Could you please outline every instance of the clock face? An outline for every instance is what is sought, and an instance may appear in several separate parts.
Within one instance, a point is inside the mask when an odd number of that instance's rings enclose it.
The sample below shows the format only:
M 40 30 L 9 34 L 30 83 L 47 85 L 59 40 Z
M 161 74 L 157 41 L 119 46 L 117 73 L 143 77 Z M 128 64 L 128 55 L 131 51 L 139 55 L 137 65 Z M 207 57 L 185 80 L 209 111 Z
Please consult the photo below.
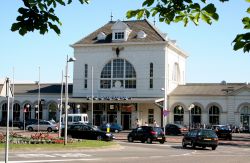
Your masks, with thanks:
M 116 81 L 115 84 L 115 88 L 120 88 L 121 86 L 121 82 L 120 81 Z

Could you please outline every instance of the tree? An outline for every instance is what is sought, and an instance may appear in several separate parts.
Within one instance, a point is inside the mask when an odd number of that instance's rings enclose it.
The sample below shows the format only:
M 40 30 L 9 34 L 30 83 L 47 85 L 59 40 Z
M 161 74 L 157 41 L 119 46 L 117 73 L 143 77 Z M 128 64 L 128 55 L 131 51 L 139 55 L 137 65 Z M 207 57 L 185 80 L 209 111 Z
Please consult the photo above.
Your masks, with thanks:
M 207 4 L 206 0 L 200 0 L 200 2 L 193 2 L 193 0 L 145 0 L 142 4 L 142 8 L 135 10 L 131 10 L 127 12 L 127 18 L 135 17 L 138 19 L 142 18 L 143 16 L 150 17 L 150 16 L 154 17 L 158 16 L 160 22 L 164 22 L 167 24 L 182 22 L 184 23 L 184 27 L 188 25 L 189 21 L 193 22 L 195 25 L 199 25 L 199 21 L 201 20 L 211 25 L 213 21 L 219 21 L 219 16 L 213 3 Z M 58 34 L 60 34 L 60 30 L 58 26 L 62 24 L 59 19 L 54 12 L 58 4 L 64 6 L 72 3 L 72 0 L 22 0 L 25 6 L 18 9 L 19 14 L 16 18 L 17 22 L 13 23 L 11 29 L 13 31 L 18 31 L 20 35 L 24 35 L 28 32 L 32 32 L 36 30 L 40 31 L 40 34 L 44 34 L 49 31 L 49 28 L 53 30 Z M 233 49 L 236 50 L 243 49 L 244 52 L 249 52 L 250 48 L 250 32 L 242 34 L 238 34 L 231 44 L 234 44 Z M 242 20 L 245 29 L 250 29 L 250 17 L 246 17 Z M 88 4 L 90 0 L 78 0 L 82 4 Z M 250 14 L 250 6 L 247 10 L 247 13 Z M 225 2 L 230 0 L 218 0 L 221 2 Z M 250 0 L 245 1 L 250 2 Z
M 212 21 L 216 21 L 220 18 L 216 11 L 216 7 L 212 3 L 206 4 L 206 0 L 202 0 L 198 3 L 191 0 L 144 0 L 142 6 L 143 8 L 135 10 L 131 10 L 127 12 L 127 18 L 135 17 L 139 19 L 144 16 L 148 17 L 153 16 L 154 18 L 157 14 L 159 17 L 159 21 L 169 24 L 173 22 L 177 23 L 179 22 L 183 22 L 185 27 L 188 25 L 189 21 L 193 22 L 195 25 L 199 25 L 199 20 L 202 20 L 208 24 L 212 24 Z M 238 34 L 234 40 L 233 40 L 232 44 L 234 44 L 233 49 L 236 50 L 243 49 L 244 52 L 249 52 L 250 48 L 250 32 L 243 34 Z M 242 20 L 245 29 L 250 29 L 250 17 L 246 17 Z M 247 13 L 250 14 L 250 6 L 247 10 Z M 218 1 L 225 2 L 230 0 L 220 0 Z M 205 7 L 201 7 L 202 4 Z M 250 2 L 250 0 L 245 1 Z
M 67 4 L 71 4 L 73 0 L 22 0 L 24 5 L 24 7 L 20 7 L 18 10 L 19 14 L 16 19 L 17 22 L 12 24 L 11 31 L 18 31 L 20 35 L 24 35 L 28 32 L 32 32 L 36 30 L 40 31 L 40 34 L 44 34 L 48 32 L 49 28 L 53 30 L 58 34 L 60 34 L 60 30 L 58 26 L 58 25 L 62 25 L 62 24 L 59 19 L 55 14 L 54 12 L 55 10 L 54 9 L 59 5 L 65 6 Z M 82 4 L 87 3 L 88 5 L 89 1 L 90 0 L 80 0 L 78 1 Z

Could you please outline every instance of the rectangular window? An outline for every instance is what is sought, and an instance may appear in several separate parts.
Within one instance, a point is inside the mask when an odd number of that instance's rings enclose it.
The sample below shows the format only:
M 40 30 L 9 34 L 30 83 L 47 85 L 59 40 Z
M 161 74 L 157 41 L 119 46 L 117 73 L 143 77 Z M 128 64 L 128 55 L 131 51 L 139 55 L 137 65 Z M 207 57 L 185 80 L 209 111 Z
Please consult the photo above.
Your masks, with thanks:
M 154 109 L 148 109 L 148 124 L 153 124 L 154 120 Z
M 136 88 L 136 80 L 125 80 L 125 88 Z
M 153 63 L 150 63 L 150 67 L 149 71 L 150 69 L 149 76 L 149 87 L 152 88 L 153 88 Z
M 116 33 L 115 34 L 115 39 L 124 39 L 124 32 L 118 32 Z
M 101 83 L 100 87 L 103 89 L 106 89 L 111 88 L 111 80 L 101 80 L 101 81 L 100 85 Z
M 87 79 L 85 79 L 84 82 L 84 88 L 87 88 Z
M 150 88 L 153 88 L 153 79 L 150 79 Z
M 87 88 L 88 87 L 87 83 L 88 73 L 88 66 L 89 65 L 85 64 L 84 77 L 85 78 L 84 83 L 84 88 Z

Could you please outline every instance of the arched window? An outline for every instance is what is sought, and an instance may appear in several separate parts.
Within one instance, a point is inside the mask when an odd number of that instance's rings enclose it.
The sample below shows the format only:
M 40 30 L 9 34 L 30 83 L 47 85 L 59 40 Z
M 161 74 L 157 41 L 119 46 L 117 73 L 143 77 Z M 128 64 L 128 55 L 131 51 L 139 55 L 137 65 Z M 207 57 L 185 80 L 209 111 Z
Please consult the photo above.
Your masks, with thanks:
M 2 121 L 6 121 L 7 119 L 7 103 L 4 103 L 2 106 Z
M 174 123 L 177 124 L 183 124 L 184 110 L 182 106 L 179 105 L 175 107 L 174 110 Z
M 202 125 L 200 124 L 201 122 L 201 108 L 199 106 L 195 105 L 195 107 L 191 109 L 191 122 L 193 127 L 201 127 L 198 125 Z
M 173 68 L 172 79 L 174 81 L 179 82 L 180 80 L 180 74 L 179 65 L 176 63 L 175 63 Z
M 212 105 L 209 109 L 209 123 L 214 125 L 219 124 L 219 116 L 220 112 L 218 107 L 213 105 L 213 107 Z
M 19 122 L 20 120 L 20 108 L 21 108 L 19 104 L 17 103 L 15 103 L 13 107 L 13 122 Z
M 241 118 L 240 116 L 242 127 L 248 130 L 249 130 L 250 126 L 250 105 L 246 105 L 242 107 L 240 113 L 241 111 Z
M 55 103 L 51 103 L 49 106 L 49 120 L 53 120 L 52 119 L 56 121 L 57 121 L 56 117 L 57 109 L 57 104 Z
M 136 88 L 136 74 L 133 66 L 127 61 L 123 59 L 114 59 L 106 64 L 102 70 L 101 74 L 100 87 L 100 88 L 105 89 L 109 89 L 113 88 L 117 89 L 122 88 Z
M 28 103 L 27 102 L 24 106 L 23 110 L 25 119 L 26 120 L 31 118 L 31 105 Z

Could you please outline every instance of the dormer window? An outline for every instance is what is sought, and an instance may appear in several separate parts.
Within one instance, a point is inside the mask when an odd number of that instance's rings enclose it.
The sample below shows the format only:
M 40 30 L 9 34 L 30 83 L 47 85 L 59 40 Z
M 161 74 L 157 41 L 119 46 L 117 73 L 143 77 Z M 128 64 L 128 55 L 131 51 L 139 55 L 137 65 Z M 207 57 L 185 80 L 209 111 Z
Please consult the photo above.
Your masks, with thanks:
M 117 40 L 124 39 L 124 32 L 116 32 L 115 35 L 115 39 Z
M 102 32 L 100 32 L 97 36 L 97 40 L 105 40 L 106 39 L 106 35 Z
M 111 28 L 112 30 L 112 41 L 116 42 L 127 41 L 128 38 L 131 31 L 128 25 L 125 23 L 119 20 L 116 21 L 118 22 L 115 22 Z
M 143 31 L 142 30 L 137 33 L 137 38 L 141 39 L 146 38 L 147 34 Z

